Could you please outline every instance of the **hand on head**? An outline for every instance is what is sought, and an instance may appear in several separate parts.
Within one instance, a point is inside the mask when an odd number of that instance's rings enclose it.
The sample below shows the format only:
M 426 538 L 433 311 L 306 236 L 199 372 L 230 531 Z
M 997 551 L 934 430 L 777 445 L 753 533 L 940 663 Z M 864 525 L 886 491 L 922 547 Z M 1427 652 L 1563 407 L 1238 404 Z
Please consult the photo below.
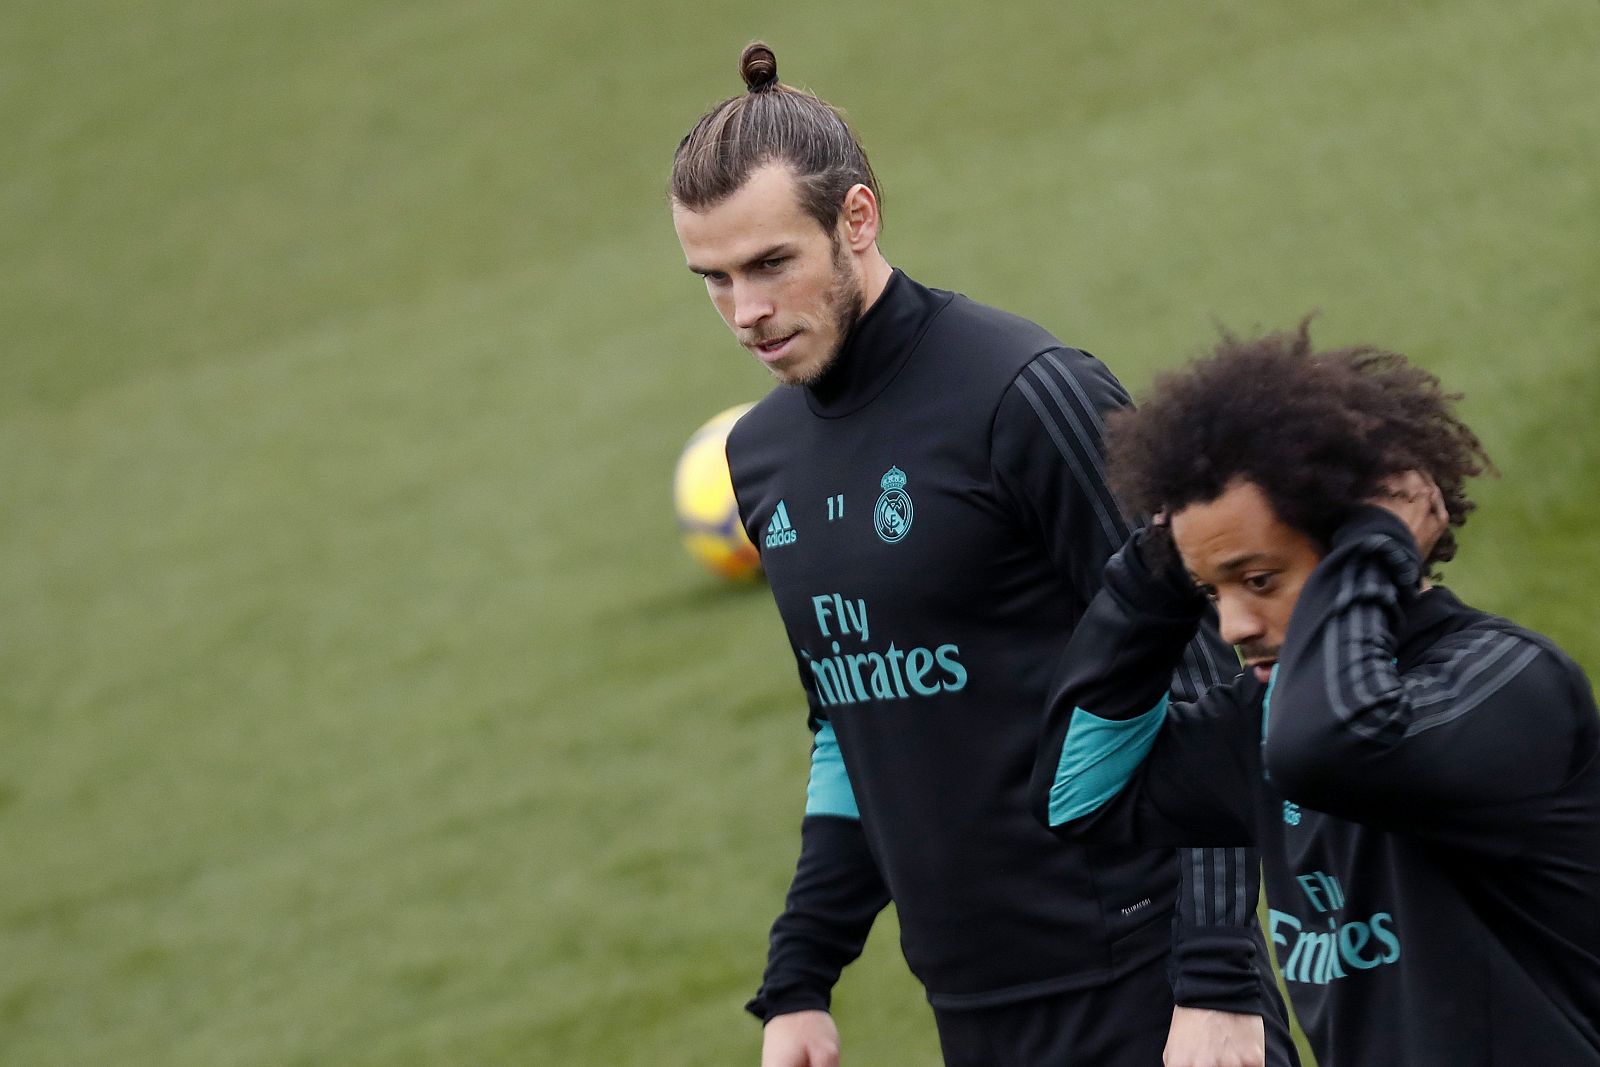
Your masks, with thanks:
M 1432 477 L 1422 471 L 1411 470 L 1384 478 L 1378 492 L 1368 499 L 1368 503 L 1381 507 L 1395 515 L 1407 526 L 1416 542 L 1422 558 L 1426 560 L 1440 537 L 1449 526 L 1449 515 L 1442 492 Z

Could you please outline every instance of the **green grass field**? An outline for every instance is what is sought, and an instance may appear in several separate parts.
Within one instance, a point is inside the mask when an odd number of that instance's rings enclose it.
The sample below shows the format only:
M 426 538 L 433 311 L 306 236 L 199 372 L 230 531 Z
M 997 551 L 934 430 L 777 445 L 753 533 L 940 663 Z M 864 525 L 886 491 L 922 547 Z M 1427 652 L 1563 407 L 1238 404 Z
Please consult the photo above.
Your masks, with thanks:
M 1318 307 L 1324 342 L 1377 341 L 1414 355 L 1467 394 L 1466 409 L 1502 468 L 1447 575 L 1469 599 L 1547 631 L 1598 672 L 1600 316 L 1600 8 L 1585 0 L 1289 4 L 927 4 L 894 12 L 827 0 L 756 19 L 745 5 L 570 4 L 156 0 L 142 5 L 12 5 L 0 48 L 0 774 L 0 1063 L 34 1065 L 755 1064 L 759 1031 L 742 1015 L 795 854 L 808 741 L 788 650 L 764 590 L 720 588 L 678 550 L 667 493 L 677 447 L 705 416 L 767 388 L 683 267 L 664 204 L 664 170 L 675 142 L 702 108 L 737 88 L 737 49 L 758 33 L 776 44 L 781 73 L 848 108 L 886 185 L 887 255 L 918 277 L 1027 314 L 1111 362 L 1132 387 L 1206 345 L 1217 325 L 1279 327 Z M 837 997 L 848 1063 L 863 1067 L 935 1064 L 931 1018 L 884 922 Z

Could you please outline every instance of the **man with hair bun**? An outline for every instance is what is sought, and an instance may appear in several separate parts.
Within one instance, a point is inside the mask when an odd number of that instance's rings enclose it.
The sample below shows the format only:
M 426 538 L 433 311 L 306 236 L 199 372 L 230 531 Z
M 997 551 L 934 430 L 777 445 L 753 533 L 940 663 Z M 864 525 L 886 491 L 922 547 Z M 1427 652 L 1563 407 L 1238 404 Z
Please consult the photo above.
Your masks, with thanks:
M 1107 367 L 1032 323 L 916 282 L 890 266 L 879 248 L 879 185 L 860 143 L 840 113 L 815 96 L 781 84 L 771 48 L 748 46 L 739 65 L 748 90 L 708 110 L 676 149 L 670 185 L 673 221 L 688 264 L 739 341 L 782 383 L 734 427 L 727 449 L 742 521 L 758 548 L 795 654 L 814 739 L 797 871 L 772 933 L 764 981 L 748 1009 L 764 1021 L 764 1067 L 830 1067 L 838 1062 L 838 1035 L 827 1009 L 840 970 L 859 955 L 877 913 L 894 900 L 908 964 L 927 990 L 948 1067 L 1158 1066 L 1236 1067 L 1295 1063 L 1255 909 L 1258 861 L 1242 847 L 1189 852 L 1061 842 L 1031 817 L 1026 790 L 1042 712 L 1064 646 L 1128 527 L 1103 482 L 1101 418 L 1129 401 Z M 1212 632 L 1162 672 L 1189 694 L 1238 673 L 1238 663 Z
M 1103 585 L 1073 637 L 1050 707 L 1032 788 L 1037 815 L 1073 840 L 1105 844 L 1259 845 L 1264 865 L 1271 933 L 1293 1005 L 1322 1067 L 1600 1066 L 1600 723 L 1587 677 L 1550 639 L 1468 606 L 1434 581 L 1472 507 L 1465 484 L 1490 463 L 1435 377 L 1395 354 L 1364 347 L 1314 353 L 1305 323 L 1298 331 L 1248 341 L 1226 336 L 1212 356 L 1159 379 L 1148 402 L 1111 420 L 1111 480 L 1130 507 L 1159 517 L 1110 560 Z M 1171 696 L 1156 679 L 1176 661 L 1209 609 L 1250 669 L 1193 700 Z

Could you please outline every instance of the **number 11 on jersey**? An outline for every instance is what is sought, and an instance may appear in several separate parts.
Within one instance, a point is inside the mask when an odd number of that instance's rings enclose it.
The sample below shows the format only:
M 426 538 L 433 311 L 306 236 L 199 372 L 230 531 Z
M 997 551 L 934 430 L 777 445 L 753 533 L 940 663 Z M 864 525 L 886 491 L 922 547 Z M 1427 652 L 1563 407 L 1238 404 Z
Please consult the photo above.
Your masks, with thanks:
M 834 521 L 835 519 L 842 518 L 844 513 L 844 494 L 837 494 L 829 497 L 827 502 L 828 512 L 828 521 Z

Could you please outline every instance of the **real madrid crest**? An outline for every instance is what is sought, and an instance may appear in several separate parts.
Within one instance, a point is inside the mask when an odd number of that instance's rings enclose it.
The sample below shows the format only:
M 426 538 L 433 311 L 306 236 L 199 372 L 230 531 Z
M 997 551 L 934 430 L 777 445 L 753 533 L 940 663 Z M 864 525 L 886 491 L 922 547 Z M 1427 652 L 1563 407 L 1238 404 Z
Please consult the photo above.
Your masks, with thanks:
M 880 484 L 883 491 L 877 500 L 874 511 L 874 521 L 877 534 L 885 543 L 897 543 L 909 533 L 913 519 L 913 503 L 905 488 L 908 479 L 904 472 L 893 465 L 881 479 Z

